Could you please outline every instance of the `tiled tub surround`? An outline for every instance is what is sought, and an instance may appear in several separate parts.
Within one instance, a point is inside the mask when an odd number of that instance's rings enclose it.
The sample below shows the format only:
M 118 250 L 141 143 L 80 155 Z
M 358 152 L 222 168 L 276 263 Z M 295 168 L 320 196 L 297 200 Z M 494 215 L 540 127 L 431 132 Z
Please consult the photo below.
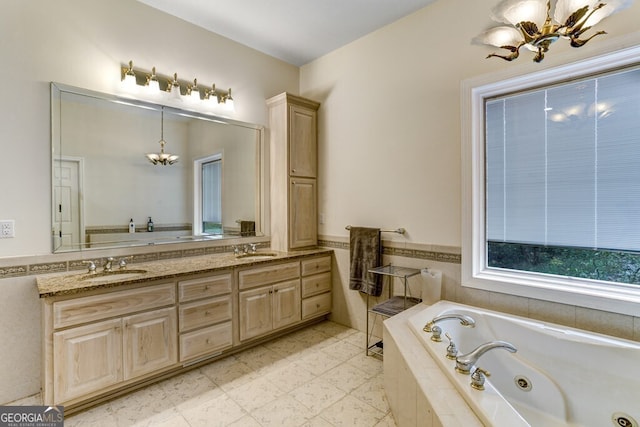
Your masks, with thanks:
M 38 289 L 42 302 L 43 336 L 43 397 L 46 404 L 64 404 L 69 413 L 107 398 L 181 372 L 190 367 L 245 349 L 324 318 L 330 312 L 331 250 L 316 249 L 288 253 L 267 251 L 270 256 L 238 258 L 232 254 L 198 256 L 136 264 L 124 271 L 142 271 L 134 276 L 114 274 L 105 281 L 94 282 L 87 280 L 97 277 L 86 272 L 62 273 L 37 276 Z
M 399 427 L 483 427 L 484 425 L 471 409 L 456 388 L 445 375 L 436 362 L 426 351 L 407 325 L 407 320 L 424 309 L 426 305 L 418 304 L 384 322 L 384 389 L 392 412 Z
M 576 306 L 463 287 L 461 283 L 461 249 L 457 247 L 440 246 L 414 243 L 402 241 L 403 237 L 394 236 L 394 240 L 386 239 L 383 234 L 384 257 L 383 263 L 421 269 L 427 267 L 442 271 L 442 299 L 511 314 L 636 341 L 640 341 L 640 316 L 632 316 Z M 333 292 L 334 298 L 331 319 L 339 323 L 364 331 L 366 317 L 365 299 L 359 292 L 349 290 L 349 237 L 321 236 L 319 242 L 322 246 L 334 249 L 335 264 L 333 275 Z M 409 278 L 409 284 L 415 296 L 419 290 L 420 276 Z
M 637 391 L 632 382 L 637 379 L 633 362 L 639 346 L 632 342 L 576 330 L 564 330 L 555 326 L 443 301 L 431 307 L 420 304 L 386 321 L 384 333 L 385 350 L 384 365 L 384 385 L 390 407 L 399 427 L 464 426 L 564 426 L 571 425 L 590 426 L 619 425 L 611 420 L 613 416 L 637 418 Z M 455 320 L 441 323 L 443 330 L 450 332 L 461 353 L 467 352 L 481 342 L 491 341 L 494 333 L 502 340 L 514 343 L 519 350 L 514 355 L 499 349 L 482 356 L 477 365 L 492 372 L 484 391 L 473 390 L 470 385 L 470 376 L 454 373 L 455 362 L 445 358 L 447 342 L 433 343 L 422 328 L 435 313 L 446 313 L 452 311 L 470 315 L 476 320 L 476 328 L 464 328 Z M 517 389 L 514 378 L 523 379 L 534 386 L 528 391 Z M 628 374 L 629 385 L 623 385 Z M 546 374 L 552 376 L 552 381 L 547 380 Z M 508 404 L 503 395 L 512 400 Z M 614 364 L 607 368 L 608 361 Z

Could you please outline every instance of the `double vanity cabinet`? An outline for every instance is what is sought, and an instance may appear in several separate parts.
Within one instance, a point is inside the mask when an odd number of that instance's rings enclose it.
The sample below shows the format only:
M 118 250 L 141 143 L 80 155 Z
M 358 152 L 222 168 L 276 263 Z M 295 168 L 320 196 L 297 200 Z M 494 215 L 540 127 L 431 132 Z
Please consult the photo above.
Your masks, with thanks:
M 135 265 L 140 274 L 114 274 L 96 278 L 86 273 L 76 273 L 38 277 L 38 286 L 42 302 L 44 343 L 43 354 L 43 398 L 46 405 L 65 405 L 65 412 L 72 412 L 96 402 L 182 372 L 192 366 L 204 363 L 262 342 L 325 317 L 331 310 L 331 251 L 318 249 L 291 253 L 279 253 L 275 256 L 237 258 L 232 255 L 211 255 Z

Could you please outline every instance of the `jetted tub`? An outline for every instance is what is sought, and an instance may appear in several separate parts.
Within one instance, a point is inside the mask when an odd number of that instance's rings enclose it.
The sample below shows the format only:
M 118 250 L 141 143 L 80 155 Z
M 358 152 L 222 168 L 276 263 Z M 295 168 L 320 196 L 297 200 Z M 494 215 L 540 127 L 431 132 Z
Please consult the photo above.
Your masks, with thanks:
M 480 420 L 487 426 L 506 427 L 529 426 L 537 427 L 576 426 L 606 427 L 611 426 L 637 426 L 640 419 L 640 343 L 506 314 L 445 301 L 441 301 L 414 313 L 407 321 L 411 331 L 455 386 Z M 449 341 L 445 334 L 449 334 L 458 349 L 458 355 L 468 353 L 480 345 L 492 341 L 507 341 L 517 348 L 516 354 L 500 349 L 494 349 L 479 357 L 476 366 L 490 372 L 482 391 L 471 388 L 471 376 L 455 372 L 456 361 L 445 358 Z M 442 329 L 442 343 L 430 340 L 432 333 L 422 331 L 425 324 L 437 316 L 453 313 L 466 315 L 475 319 L 475 328 L 463 326 L 458 319 L 442 320 L 436 324 Z

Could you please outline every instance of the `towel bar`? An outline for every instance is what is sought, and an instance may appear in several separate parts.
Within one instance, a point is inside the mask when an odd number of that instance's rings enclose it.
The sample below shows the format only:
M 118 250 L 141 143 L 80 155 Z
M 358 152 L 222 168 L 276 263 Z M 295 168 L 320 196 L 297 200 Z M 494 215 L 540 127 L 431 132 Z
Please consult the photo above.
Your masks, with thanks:
M 399 229 L 391 230 L 387 230 L 381 229 L 380 232 L 391 232 L 401 234 L 405 234 L 406 230 L 403 228 L 397 228 Z M 351 229 L 351 225 L 347 225 L 345 228 L 346 230 L 350 230 Z

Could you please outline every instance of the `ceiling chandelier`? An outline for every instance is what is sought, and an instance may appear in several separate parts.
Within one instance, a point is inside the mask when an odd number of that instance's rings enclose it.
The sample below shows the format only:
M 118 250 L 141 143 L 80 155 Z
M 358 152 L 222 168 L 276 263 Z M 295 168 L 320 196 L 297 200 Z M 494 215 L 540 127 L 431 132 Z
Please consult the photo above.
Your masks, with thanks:
M 161 147 L 160 153 L 152 153 L 146 154 L 146 158 L 154 165 L 171 165 L 177 162 L 180 156 L 172 154 L 165 153 L 164 149 L 166 142 L 163 137 L 164 123 L 164 106 L 161 109 L 161 138 L 159 142 Z
M 560 0 L 554 1 L 555 5 L 553 15 L 551 13 L 551 0 L 502 0 L 492 11 L 491 18 L 495 21 L 511 25 L 491 28 L 475 38 L 473 42 L 500 47 L 510 52 L 503 55 L 492 52 L 487 58 L 496 57 L 509 61 L 518 58 L 520 48 L 524 47 L 535 53 L 533 61 L 538 63 L 542 61 L 551 44 L 560 38 L 569 39 L 571 47 L 581 47 L 594 37 L 607 32 L 599 31 L 583 39 L 585 33 L 606 17 L 631 5 L 634 0 L 608 0 L 604 3 L 597 0 Z

